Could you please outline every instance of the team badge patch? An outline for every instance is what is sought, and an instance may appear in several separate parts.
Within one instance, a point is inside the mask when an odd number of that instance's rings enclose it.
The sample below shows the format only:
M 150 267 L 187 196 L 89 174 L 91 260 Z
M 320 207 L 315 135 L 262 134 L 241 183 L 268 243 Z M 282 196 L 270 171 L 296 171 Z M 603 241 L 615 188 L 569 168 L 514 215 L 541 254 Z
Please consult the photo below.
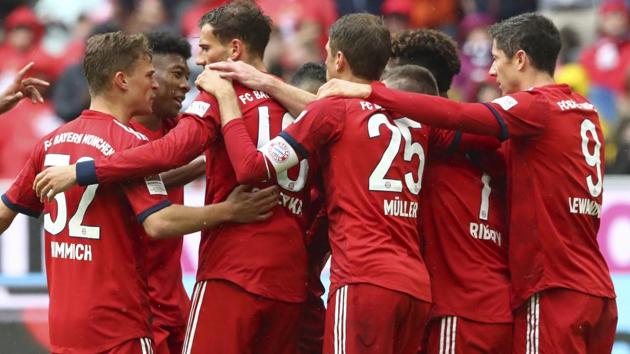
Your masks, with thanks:
M 495 103 L 502 107 L 503 110 L 507 111 L 518 104 L 517 100 L 510 96 L 503 96 L 492 101 L 492 103 Z
M 277 140 L 272 140 L 267 147 L 267 156 L 275 163 L 280 163 L 285 162 L 289 158 L 290 150 L 289 146 L 285 142 Z

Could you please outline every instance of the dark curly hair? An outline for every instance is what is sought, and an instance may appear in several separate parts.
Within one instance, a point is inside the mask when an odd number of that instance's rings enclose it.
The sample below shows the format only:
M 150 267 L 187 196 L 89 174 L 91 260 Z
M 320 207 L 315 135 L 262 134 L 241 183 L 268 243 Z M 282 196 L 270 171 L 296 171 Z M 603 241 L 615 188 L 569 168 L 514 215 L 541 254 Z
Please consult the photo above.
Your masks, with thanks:
M 153 54 L 173 54 L 181 56 L 186 60 L 191 57 L 191 45 L 185 38 L 166 31 L 153 31 L 146 34 L 148 41 Z
M 210 11 L 202 16 L 199 22 L 199 26 L 209 25 L 213 28 L 213 33 L 221 42 L 225 43 L 236 38 L 244 42 L 247 46 L 250 53 L 258 56 L 263 57 L 265 49 L 269 41 L 272 27 L 272 22 L 270 18 L 263 13 L 253 0 L 237 0 Z
M 440 94 L 444 94 L 449 90 L 454 76 L 459 73 L 461 66 L 455 41 L 447 35 L 439 31 L 430 29 L 414 29 L 412 30 L 406 30 L 400 33 L 393 39 L 391 49 L 392 53 L 390 63 L 396 66 L 400 65 L 413 64 L 427 68 L 435 77 L 439 88 Z

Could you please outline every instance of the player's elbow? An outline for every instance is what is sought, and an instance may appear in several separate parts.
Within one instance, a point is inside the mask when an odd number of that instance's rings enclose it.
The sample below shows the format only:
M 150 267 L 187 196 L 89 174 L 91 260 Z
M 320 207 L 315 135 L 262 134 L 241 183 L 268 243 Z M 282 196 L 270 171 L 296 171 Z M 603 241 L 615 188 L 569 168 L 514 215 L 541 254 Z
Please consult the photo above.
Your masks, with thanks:
M 143 223 L 144 230 L 148 236 L 155 239 L 159 239 L 166 238 L 172 234 L 172 229 L 171 224 L 167 218 L 162 217 L 160 211 L 147 217 Z

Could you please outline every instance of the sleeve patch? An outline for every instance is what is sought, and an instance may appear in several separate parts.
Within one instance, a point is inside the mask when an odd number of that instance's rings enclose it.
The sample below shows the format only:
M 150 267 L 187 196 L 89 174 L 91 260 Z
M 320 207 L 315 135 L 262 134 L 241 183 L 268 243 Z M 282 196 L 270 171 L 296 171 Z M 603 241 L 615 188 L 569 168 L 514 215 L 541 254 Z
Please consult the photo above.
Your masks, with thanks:
M 158 175 L 155 175 L 151 176 L 145 177 L 145 183 L 149 192 L 149 194 L 154 195 L 167 195 L 167 191 L 160 176 Z
M 195 101 L 191 103 L 191 104 L 185 112 L 186 113 L 193 114 L 202 117 L 204 117 L 211 105 L 209 103 L 200 101 Z
M 299 162 L 297 154 L 291 146 L 281 137 L 276 137 L 259 149 L 271 163 L 276 171 L 279 172 L 286 170 L 295 165 Z
M 511 96 L 503 96 L 492 101 L 492 103 L 495 103 L 499 105 L 503 110 L 507 111 L 512 108 L 518 104 L 518 101 Z

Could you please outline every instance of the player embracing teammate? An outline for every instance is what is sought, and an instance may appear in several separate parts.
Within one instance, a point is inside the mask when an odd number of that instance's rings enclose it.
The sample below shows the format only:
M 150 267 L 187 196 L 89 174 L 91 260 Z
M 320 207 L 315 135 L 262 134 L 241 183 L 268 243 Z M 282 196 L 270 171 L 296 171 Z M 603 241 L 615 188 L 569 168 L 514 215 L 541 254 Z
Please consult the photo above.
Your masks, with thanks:
M 426 332 L 426 353 L 603 353 L 611 351 L 617 316 L 612 283 L 596 240 L 603 187 L 603 139 L 597 115 L 591 104 L 564 85 L 555 84 L 552 77 L 560 42 L 557 29 L 544 17 L 532 14 L 519 15 L 492 27 L 494 62 L 490 73 L 496 77 L 505 96 L 488 103 L 462 104 L 438 97 L 391 90 L 378 83 L 390 53 L 389 34 L 378 18 L 363 13 L 341 17 L 330 29 L 326 63 L 329 81 L 320 91 L 320 99 L 308 105 L 295 121 L 266 93 L 223 80 L 218 73 L 208 69 L 197 82 L 212 95 L 203 92 L 191 106 L 182 125 L 149 145 L 162 151 L 170 168 L 189 160 L 203 147 L 209 162 L 207 202 L 219 202 L 238 181 L 263 186 L 272 180 L 284 187 L 284 208 L 265 225 L 227 226 L 208 235 L 200 252 L 202 259 L 185 350 L 189 352 L 295 352 L 296 323 L 305 289 L 297 284 L 306 275 L 303 239 L 304 215 L 296 215 L 298 199 L 305 208 L 309 199 L 291 194 L 309 189 L 307 166 L 321 165 L 332 255 L 331 285 L 324 339 L 324 353 L 416 353 Z M 230 5 L 203 17 L 200 65 L 228 59 L 241 60 L 263 71 L 259 37 L 230 26 Z M 75 173 L 86 182 L 109 180 L 113 174 L 154 172 L 165 168 L 165 162 L 143 159 L 142 148 L 79 165 Z M 492 136 L 504 141 L 499 149 L 488 148 L 487 140 L 478 139 L 482 152 L 472 147 L 436 155 L 428 153 L 427 126 Z M 286 95 L 275 97 L 291 111 L 314 99 L 312 95 L 289 90 Z M 277 273 L 288 279 L 277 282 L 260 271 L 297 260 L 297 269 Z M 440 72 L 444 67 L 420 60 L 400 64 L 423 64 L 435 75 L 442 95 L 448 88 Z M 284 263 L 257 253 L 258 247 L 268 247 L 270 256 L 284 256 Z M 276 247 L 257 243 L 261 235 L 275 241 Z M 249 24 L 261 24 L 261 19 L 254 9 Z M 282 246 L 274 222 L 286 232 Z M 251 256 L 235 262 L 235 252 Z M 444 38 L 437 36 L 434 49 L 444 44 Z M 273 314 L 283 314 L 286 327 Z M 53 183 L 52 191 L 63 190 Z

